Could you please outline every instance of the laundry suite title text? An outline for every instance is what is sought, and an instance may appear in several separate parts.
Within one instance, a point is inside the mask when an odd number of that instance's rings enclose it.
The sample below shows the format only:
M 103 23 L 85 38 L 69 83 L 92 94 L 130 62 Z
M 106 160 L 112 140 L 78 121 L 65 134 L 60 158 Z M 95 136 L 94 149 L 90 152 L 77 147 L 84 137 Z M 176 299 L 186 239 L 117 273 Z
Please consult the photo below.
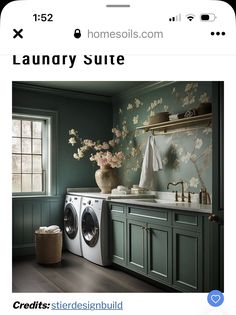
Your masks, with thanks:
M 79 61 L 86 65 L 124 65 L 125 59 L 123 55 L 85 55 L 81 56 L 77 55 L 20 55 L 13 55 L 13 65 L 25 65 L 23 66 L 32 65 L 44 65 L 66 66 L 69 68 L 73 68 Z

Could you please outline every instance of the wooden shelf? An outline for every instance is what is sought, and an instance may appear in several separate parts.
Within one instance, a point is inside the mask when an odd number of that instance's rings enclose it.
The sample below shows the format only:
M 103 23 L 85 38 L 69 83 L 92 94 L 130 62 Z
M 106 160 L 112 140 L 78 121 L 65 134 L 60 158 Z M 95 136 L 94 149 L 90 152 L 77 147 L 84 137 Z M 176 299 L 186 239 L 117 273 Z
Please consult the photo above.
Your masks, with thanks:
M 147 131 L 157 131 L 166 133 L 169 129 L 170 130 L 189 127 L 194 125 L 198 125 L 203 123 L 207 123 L 210 124 L 212 119 L 212 113 L 208 113 L 210 114 L 207 114 L 196 116 L 185 118 L 170 121 L 166 121 L 161 123 L 154 124 L 142 126 L 136 128 L 137 130 L 140 129 Z

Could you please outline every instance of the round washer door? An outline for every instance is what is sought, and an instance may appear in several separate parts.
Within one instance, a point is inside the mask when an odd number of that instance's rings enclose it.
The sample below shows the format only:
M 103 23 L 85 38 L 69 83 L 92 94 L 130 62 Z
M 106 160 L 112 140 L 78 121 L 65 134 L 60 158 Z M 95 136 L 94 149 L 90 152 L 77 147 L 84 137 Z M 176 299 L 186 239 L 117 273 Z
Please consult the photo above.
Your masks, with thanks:
M 68 204 L 65 209 L 64 212 L 64 228 L 66 233 L 70 239 L 74 239 L 76 237 L 78 230 L 78 220 L 77 213 L 73 205 L 72 204 Z
M 83 212 L 82 215 L 81 219 L 82 225 L 82 235 L 84 240 L 88 246 L 93 247 L 95 246 L 98 240 L 99 236 L 99 224 L 96 213 L 95 212 L 92 207 L 86 207 Z

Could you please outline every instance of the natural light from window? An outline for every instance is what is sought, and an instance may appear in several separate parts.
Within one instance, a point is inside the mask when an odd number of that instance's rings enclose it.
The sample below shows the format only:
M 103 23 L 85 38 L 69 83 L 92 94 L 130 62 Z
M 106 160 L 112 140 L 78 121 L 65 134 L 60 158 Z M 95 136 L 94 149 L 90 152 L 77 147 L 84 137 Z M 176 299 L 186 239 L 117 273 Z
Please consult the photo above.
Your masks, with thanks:
M 14 116 L 12 123 L 12 187 L 13 193 L 43 193 L 45 190 L 45 170 L 43 167 L 44 151 L 43 149 L 45 145 L 46 138 L 43 131 L 45 127 L 45 120 L 33 118 Z

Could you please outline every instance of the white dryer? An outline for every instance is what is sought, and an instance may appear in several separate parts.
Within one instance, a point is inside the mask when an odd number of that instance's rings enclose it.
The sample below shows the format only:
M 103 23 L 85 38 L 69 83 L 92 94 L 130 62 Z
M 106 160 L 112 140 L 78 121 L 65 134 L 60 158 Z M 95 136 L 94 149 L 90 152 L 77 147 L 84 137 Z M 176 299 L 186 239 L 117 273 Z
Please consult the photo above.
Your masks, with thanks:
M 81 238 L 83 257 L 90 261 L 95 263 L 99 265 L 106 266 L 111 264 L 111 261 L 109 247 L 109 232 L 108 227 L 109 229 L 108 217 L 107 204 L 106 200 L 97 198 L 82 197 L 81 216 Z
M 77 255 L 82 256 L 81 236 L 80 225 L 79 227 L 80 222 L 81 204 L 82 197 L 80 196 L 66 195 L 64 210 L 64 238 L 65 248 L 72 253 Z

